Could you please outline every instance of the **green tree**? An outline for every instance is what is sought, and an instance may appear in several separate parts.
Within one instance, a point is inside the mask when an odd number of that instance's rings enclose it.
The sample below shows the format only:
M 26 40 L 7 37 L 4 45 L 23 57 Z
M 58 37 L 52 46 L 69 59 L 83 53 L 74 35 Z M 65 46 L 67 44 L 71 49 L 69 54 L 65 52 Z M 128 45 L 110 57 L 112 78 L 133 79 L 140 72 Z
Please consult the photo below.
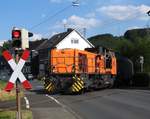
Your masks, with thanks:
M 97 46 L 101 46 L 113 49 L 117 48 L 116 47 L 117 41 L 117 37 L 115 37 L 111 34 L 103 34 L 101 35 L 97 35 L 92 37 L 88 39 L 93 45 L 97 47 Z
M 150 72 L 150 29 L 145 29 L 146 28 L 142 29 L 137 29 L 129 30 L 125 32 L 124 36 L 116 37 L 110 34 L 106 34 L 98 35 L 92 37 L 88 39 L 93 45 L 97 46 L 101 46 L 113 49 L 117 52 L 118 52 L 122 55 L 126 57 L 127 57 L 133 61 L 135 70 L 136 71 L 138 72 L 140 70 L 140 66 L 139 57 L 142 56 L 144 57 L 144 71 L 149 72 Z
M 12 48 L 12 41 L 8 40 L 9 41 L 4 42 L 3 47 L 4 49 L 8 49 L 8 50 Z
M 143 56 L 145 61 L 144 62 L 144 71 L 149 72 L 150 70 L 150 40 L 140 39 L 142 38 L 138 38 L 133 42 L 132 42 L 129 40 L 123 39 L 125 40 L 120 41 L 120 44 L 118 46 L 118 50 L 122 55 L 127 57 L 133 61 L 134 65 L 135 71 L 138 71 L 136 72 L 140 71 L 140 66 L 139 57 L 142 56 Z

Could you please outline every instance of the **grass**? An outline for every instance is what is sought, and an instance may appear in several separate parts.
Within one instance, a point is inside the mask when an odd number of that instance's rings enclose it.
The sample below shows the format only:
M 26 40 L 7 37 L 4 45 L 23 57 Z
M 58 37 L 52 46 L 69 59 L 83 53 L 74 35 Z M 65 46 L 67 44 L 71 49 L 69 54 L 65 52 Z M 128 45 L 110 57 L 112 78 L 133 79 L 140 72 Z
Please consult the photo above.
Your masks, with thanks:
M 16 111 L 1 111 L 0 114 L 0 119 L 16 119 Z M 23 110 L 22 113 L 22 119 L 32 119 L 33 117 L 32 116 L 32 112 L 28 110 Z
M 5 81 L 0 80 L 0 101 L 2 101 L 15 100 L 16 98 L 16 93 L 15 88 L 10 92 L 8 92 L 4 91 L 5 85 L 6 87 L 7 82 Z M 21 97 L 23 97 L 23 92 L 20 93 Z
M 15 88 L 10 92 L 8 92 L 4 91 L 5 85 L 6 87 L 7 82 L 5 81 L 0 80 L 0 101 L 2 101 L 15 100 L 16 98 L 16 93 Z M 16 119 L 16 111 L 1 111 L 0 109 L 0 119 Z M 32 116 L 32 112 L 29 110 L 23 110 L 22 113 L 22 119 L 32 119 L 33 117 Z M 20 95 L 21 95 L 22 98 L 23 96 L 24 95 L 22 91 L 21 91 Z
M 7 82 L 2 80 L 0 80 L 0 89 L 4 88 L 5 87 Z

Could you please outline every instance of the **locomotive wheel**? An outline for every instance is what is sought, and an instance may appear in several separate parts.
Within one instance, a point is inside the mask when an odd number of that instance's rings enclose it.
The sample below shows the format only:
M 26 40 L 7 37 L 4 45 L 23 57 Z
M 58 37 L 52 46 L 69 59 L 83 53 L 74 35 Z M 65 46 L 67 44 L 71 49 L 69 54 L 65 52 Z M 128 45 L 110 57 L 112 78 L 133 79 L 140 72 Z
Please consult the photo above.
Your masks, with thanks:
M 96 90 L 98 90 L 104 88 L 104 80 L 99 80 L 97 83 L 96 88 L 95 86 Z
M 114 84 L 114 79 L 110 78 L 106 80 L 104 80 L 105 88 L 112 88 Z
M 112 88 L 114 85 L 114 79 L 110 79 L 109 83 L 110 81 L 110 83 L 108 88 Z

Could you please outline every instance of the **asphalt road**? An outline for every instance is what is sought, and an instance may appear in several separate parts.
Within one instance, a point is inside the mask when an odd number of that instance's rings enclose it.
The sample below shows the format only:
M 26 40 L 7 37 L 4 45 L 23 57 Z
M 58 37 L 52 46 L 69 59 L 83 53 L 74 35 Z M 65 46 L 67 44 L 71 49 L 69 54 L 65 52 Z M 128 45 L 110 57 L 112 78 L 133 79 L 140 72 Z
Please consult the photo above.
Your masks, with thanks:
M 82 95 L 48 95 L 43 92 L 42 88 L 42 84 L 37 82 L 38 81 L 32 81 L 33 89 L 31 92 L 26 92 L 26 95 L 30 103 L 30 106 L 33 112 L 34 119 L 149 119 L 150 117 L 150 90 L 130 89 L 108 89 L 91 92 L 88 92 Z
M 52 99 L 52 97 L 46 94 L 43 90 L 43 84 L 37 81 L 33 81 L 32 83 L 31 81 L 33 88 L 31 91 L 27 91 L 26 90 L 25 95 L 29 101 L 30 107 L 31 111 L 32 109 L 33 117 L 35 119 L 76 119 L 72 113 L 71 113 L 65 108 L 57 102 Z

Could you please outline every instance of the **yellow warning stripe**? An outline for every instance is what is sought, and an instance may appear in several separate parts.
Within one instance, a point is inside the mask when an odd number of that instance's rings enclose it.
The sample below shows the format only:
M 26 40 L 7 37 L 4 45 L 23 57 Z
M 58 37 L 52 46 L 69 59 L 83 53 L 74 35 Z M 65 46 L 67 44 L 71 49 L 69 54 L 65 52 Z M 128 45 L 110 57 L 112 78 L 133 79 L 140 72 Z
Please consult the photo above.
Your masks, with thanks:
M 47 81 L 44 81 L 44 86 L 49 85 L 50 81 L 49 80 L 45 80 Z
M 73 87 L 72 90 L 73 92 L 77 92 L 76 91 Z
M 83 79 L 82 81 L 79 77 L 78 79 L 82 85 L 84 84 Z
M 85 87 L 78 81 L 76 82 L 81 88 L 81 89 Z
M 76 79 L 76 77 L 73 77 L 73 79 Z
M 48 90 L 52 84 L 51 82 L 46 88 Z
M 78 92 L 84 88 L 84 86 L 78 81 L 79 82 L 75 82 L 72 86 L 72 91 L 77 92 Z
M 82 79 L 78 78 L 76 78 L 80 81 Z
M 74 85 L 72 85 L 73 89 L 74 90 L 76 90 L 73 92 L 78 92 L 80 90 Z
M 48 90 L 49 92 L 52 91 L 53 91 L 53 86 L 54 88 L 53 84 Z
M 82 79 L 75 77 L 72 78 L 75 79 L 76 79 L 82 82 L 80 82 L 83 86 L 84 83 Z
M 50 84 L 47 82 L 45 82 L 44 85 L 46 87 Z
M 79 89 L 77 90 L 81 90 L 81 87 L 75 82 L 74 85 Z
M 74 92 L 78 92 L 84 88 L 84 83 L 82 79 L 77 77 L 76 75 L 74 76 L 73 77 L 74 82 L 75 81 L 72 86 L 72 91 Z
M 55 87 L 52 83 L 48 86 L 48 89 L 46 89 L 50 92 L 54 91 Z
M 45 90 L 48 85 L 46 82 L 44 85 L 45 88 Z

